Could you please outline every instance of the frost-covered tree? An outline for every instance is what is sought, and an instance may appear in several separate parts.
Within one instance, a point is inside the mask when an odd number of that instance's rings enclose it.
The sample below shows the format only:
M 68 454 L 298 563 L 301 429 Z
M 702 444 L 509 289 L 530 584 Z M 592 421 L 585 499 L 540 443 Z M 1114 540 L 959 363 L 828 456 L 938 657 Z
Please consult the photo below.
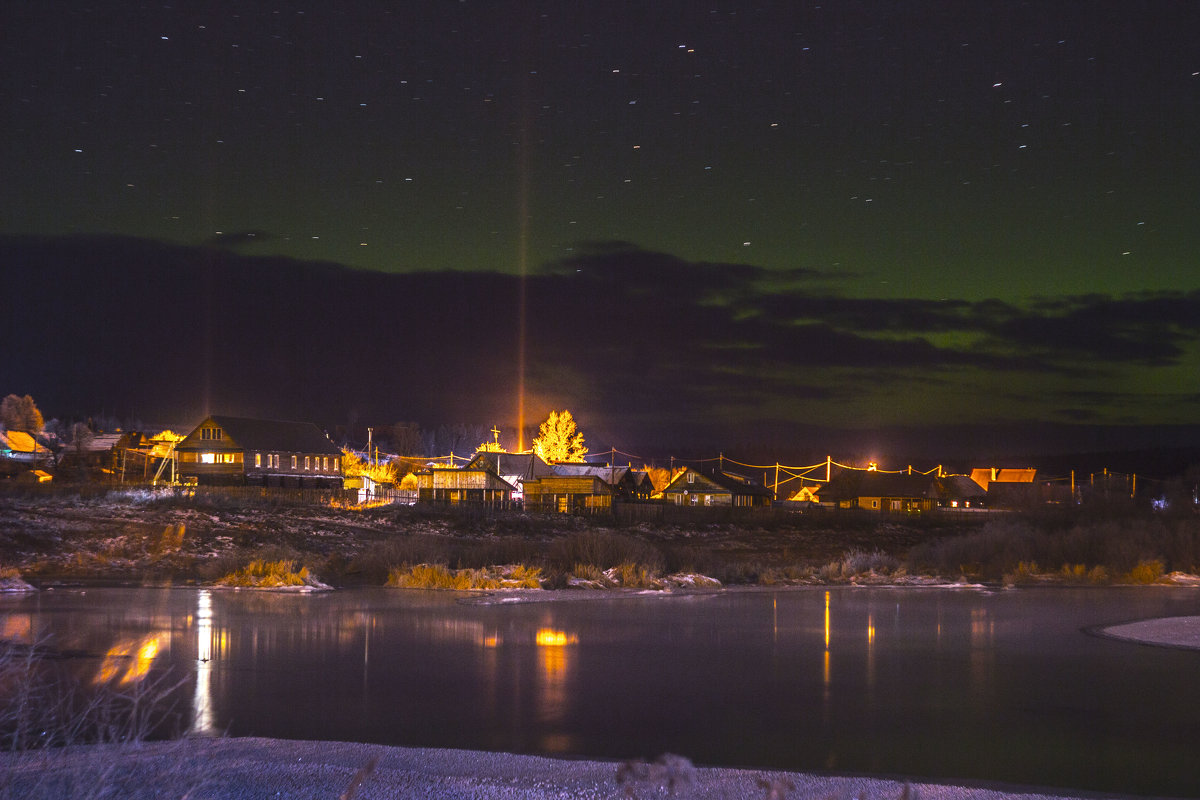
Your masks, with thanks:
M 0 403 L 0 423 L 8 430 L 37 433 L 43 430 L 44 420 L 32 397 L 28 394 L 22 397 L 10 393 Z
M 548 462 L 562 462 L 581 461 L 588 451 L 584 444 L 583 434 L 579 431 L 570 411 L 565 409 L 561 412 L 551 410 L 548 418 L 540 425 L 539 434 L 533 441 L 533 452 Z

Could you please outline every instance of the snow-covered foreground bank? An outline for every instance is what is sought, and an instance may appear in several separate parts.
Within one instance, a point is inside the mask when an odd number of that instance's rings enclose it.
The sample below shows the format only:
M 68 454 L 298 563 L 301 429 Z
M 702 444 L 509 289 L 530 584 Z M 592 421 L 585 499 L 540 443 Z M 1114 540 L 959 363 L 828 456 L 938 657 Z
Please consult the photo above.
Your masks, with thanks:
M 890 779 L 718 768 L 694 768 L 681 759 L 667 772 L 600 761 L 568 760 L 485 752 L 390 747 L 364 744 L 243 738 L 239 739 L 187 739 L 174 742 L 119 746 L 98 746 L 17 756 L 0 754 L 0 797 L 41 799 L 119 797 L 124 799 L 253 800 L 276 798 L 307 800 L 426 798 L 432 800 L 525 800 L 678 797 L 699 800 L 730 800 L 822 798 L 926 798 L 930 800 L 1035 800 L 1041 798 L 1097 798 L 1095 793 L 944 783 L 911 783 Z M 665 785 L 672 775 L 677 779 L 673 789 Z

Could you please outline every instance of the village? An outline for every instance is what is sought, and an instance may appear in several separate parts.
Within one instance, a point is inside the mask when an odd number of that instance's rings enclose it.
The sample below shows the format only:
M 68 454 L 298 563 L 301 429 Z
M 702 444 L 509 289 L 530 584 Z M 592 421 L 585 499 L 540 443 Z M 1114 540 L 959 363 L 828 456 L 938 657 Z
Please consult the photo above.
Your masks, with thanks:
M 69 444 L 44 431 L 0 430 L 0 476 L 15 483 L 86 482 L 163 487 L 221 487 L 227 491 L 287 492 L 357 504 L 427 504 L 584 515 L 606 514 L 633 520 L 652 520 L 686 509 L 747 511 L 774 509 L 798 513 L 834 511 L 910 516 L 1021 511 L 1048 505 L 1075 505 L 1092 495 L 1137 498 L 1138 476 L 1110 472 L 1045 476 L 1034 466 L 979 466 L 955 475 L 941 466 L 886 468 L 875 463 L 844 463 L 831 457 L 812 465 L 750 464 L 723 456 L 688 461 L 672 458 L 667 465 L 620 463 L 621 450 L 589 455 L 570 411 L 554 411 L 543 425 L 538 438 L 522 452 L 508 452 L 500 446 L 498 429 L 472 453 L 434 458 L 383 452 L 369 440 L 363 449 L 337 444 L 317 424 L 211 414 L 186 433 L 126 431 L 96 432 L 77 426 Z

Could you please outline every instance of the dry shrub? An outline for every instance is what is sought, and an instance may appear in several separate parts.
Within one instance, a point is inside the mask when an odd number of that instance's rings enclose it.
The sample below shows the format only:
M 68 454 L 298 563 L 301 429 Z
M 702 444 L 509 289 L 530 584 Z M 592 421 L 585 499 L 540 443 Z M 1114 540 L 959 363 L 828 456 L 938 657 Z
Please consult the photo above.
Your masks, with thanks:
M 550 549 L 549 560 L 552 565 L 565 571 L 579 564 L 589 564 L 601 570 L 607 570 L 622 564 L 632 563 L 643 565 L 652 571 L 661 572 L 665 566 L 662 552 L 654 545 L 629 536 L 605 530 L 576 533 L 555 542 Z
M 1141 561 L 1133 567 L 1125 577 L 1125 582 L 1136 584 L 1151 584 L 1156 582 L 1164 575 L 1164 566 L 1161 560 L 1154 559 Z
M 386 585 L 397 588 L 434 589 L 461 591 L 511 589 L 541 589 L 541 568 L 522 565 L 510 565 L 475 569 L 471 568 L 454 570 L 439 564 L 421 564 L 394 568 L 390 572 Z
M 311 585 L 316 579 L 311 575 L 306 567 L 297 568 L 296 561 L 284 560 L 276 561 L 254 560 L 242 569 L 224 576 L 216 581 L 217 585 L 235 587 L 264 588 L 275 588 Z
M 1014 585 L 1025 584 L 1035 582 L 1041 573 L 1036 562 L 1019 561 L 1013 571 L 1004 575 L 1004 583 Z
M 639 588 L 650 589 L 661 588 L 661 582 L 658 575 L 654 569 L 646 565 L 632 562 L 624 562 L 604 572 L 604 576 L 610 581 L 619 586 L 627 588 Z

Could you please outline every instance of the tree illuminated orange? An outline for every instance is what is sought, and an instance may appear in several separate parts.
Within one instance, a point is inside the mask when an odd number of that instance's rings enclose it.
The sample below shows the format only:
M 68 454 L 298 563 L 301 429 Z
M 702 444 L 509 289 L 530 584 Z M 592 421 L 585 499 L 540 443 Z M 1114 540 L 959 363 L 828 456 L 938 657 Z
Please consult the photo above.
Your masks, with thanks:
M 551 410 L 548 419 L 542 423 L 539 429 L 539 435 L 533 440 L 533 452 L 548 462 L 563 462 L 582 461 L 588 450 L 584 444 L 584 438 L 569 410 L 565 409 L 561 412 Z

